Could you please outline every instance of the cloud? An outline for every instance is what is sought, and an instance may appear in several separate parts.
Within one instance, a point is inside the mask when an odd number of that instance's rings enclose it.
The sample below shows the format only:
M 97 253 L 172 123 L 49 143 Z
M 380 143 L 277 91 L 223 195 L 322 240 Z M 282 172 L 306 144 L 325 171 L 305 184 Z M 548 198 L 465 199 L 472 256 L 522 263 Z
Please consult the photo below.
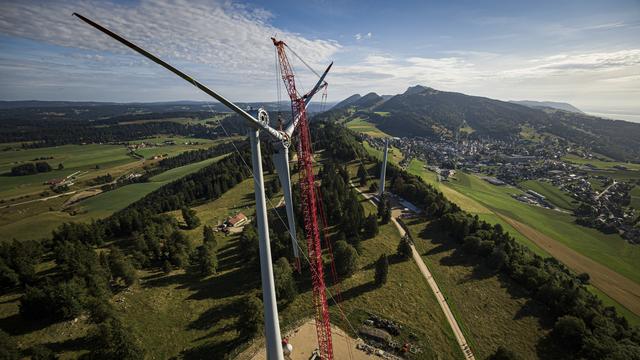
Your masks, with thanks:
M 368 32 L 364 34 L 358 33 L 354 35 L 354 38 L 358 41 L 365 39 L 371 39 L 372 37 L 372 33 L 370 32 Z
M 640 66 L 640 49 L 628 49 L 611 52 L 604 52 L 569 54 L 559 54 L 530 60 L 529 63 L 536 64 L 532 66 L 524 66 L 514 69 L 504 71 L 499 74 L 504 77 L 542 77 L 552 75 L 565 75 L 575 72 L 598 72 L 615 70 Z
M 408 85 L 421 84 L 448 91 L 453 91 L 502 99 L 532 98 L 542 100 L 568 101 L 580 107 L 601 108 L 612 104 L 621 107 L 632 107 L 637 114 L 638 109 L 631 99 L 640 97 L 640 89 L 637 85 L 640 74 L 640 48 L 606 52 L 562 53 L 552 55 L 529 58 L 514 55 L 468 51 L 448 51 L 443 57 L 416 56 L 404 58 L 390 55 L 370 54 L 351 65 L 336 67 L 332 85 L 333 90 L 348 88 L 350 93 L 374 91 L 385 94 L 404 92 Z
M 304 58 L 313 64 L 325 64 L 342 46 L 335 41 L 306 38 L 298 34 L 279 29 L 268 23 L 274 17 L 269 11 L 228 1 L 142 0 L 132 5 L 118 4 L 106 1 L 83 1 L 79 0 L 38 2 L 29 0 L 17 2 L 5 2 L 0 13 L 0 33 L 11 36 L 25 38 L 66 47 L 112 52 L 119 54 L 130 54 L 129 50 L 71 15 L 74 11 L 81 13 L 166 59 L 213 66 L 217 68 L 246 75 L 272 73 L 274 50 L 269 38 L 275 35 L 284 40 Z

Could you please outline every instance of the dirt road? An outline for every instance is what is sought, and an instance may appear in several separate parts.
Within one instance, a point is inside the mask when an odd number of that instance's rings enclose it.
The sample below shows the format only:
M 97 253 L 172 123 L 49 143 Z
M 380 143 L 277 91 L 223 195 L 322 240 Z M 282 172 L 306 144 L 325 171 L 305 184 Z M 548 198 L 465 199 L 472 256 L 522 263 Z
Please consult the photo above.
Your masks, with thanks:
M 609 296 L 634 313 L 640 315 L 640 285 L 609 268 L 583 255 L 561 243 L 543 234 L 531 227 L 525 224 L 496 212 L 499 216 L 530 240 L 574 271 L 578 273 L 588 273 L 590 277 L 590 282 Z
M 451 311 L 446 299 L 445 299 L 432 275 L 423 260 L 413 244 L 411 245 L 413 258 L 424 277 L 427 281 L 437 300 L 445 316 L 451 327 L 457 342 L 463 353 L 464 353 L 465 359 L 474 360 L 475 358 L 456 320 Z M 392 217 L 392 221 L 398 230 L 401 236 L 405 236 L 406 232 L 396 219 L 400 214 L 400 210 L 393 210 Z
M 452 313 L 446 300 L 440 290 L 437 284 L 420 255 L 414 246 L 411 245 L 413 258 L 436 298 L 453 332 L 457 342 L 466 359 L 471 360 L 476 360 L 455 318 Z M 392 217 L 391 219 L 401 236 L 405 236 L 406 232 L 396 219 L 401 215 L 401 210 L 396 208 L 392 210 Z M 373 204 L 377 206 L 377 205 L 373 200 L 371 195 L 363 192 L 350 181 L 350 185 Z

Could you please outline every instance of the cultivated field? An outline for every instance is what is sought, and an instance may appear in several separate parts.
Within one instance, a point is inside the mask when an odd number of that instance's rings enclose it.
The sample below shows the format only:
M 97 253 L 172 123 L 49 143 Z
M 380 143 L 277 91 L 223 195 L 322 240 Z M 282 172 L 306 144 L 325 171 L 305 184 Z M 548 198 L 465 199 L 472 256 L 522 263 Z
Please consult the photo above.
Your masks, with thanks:
M 27 204 L 9 208 L 0 209 L 0 235 L 7 239 L 14 238 L 20 240 L 47 238 L 54 229 L 62 223 L 68 221 L 85 222 L 106 217 L 145 196 L 149 193 L 168 183 L 200 169 L 224 157 L 213 158 L 168 170 L 153 177 L 148 182 L 125 185 L 114 190 L 98 194 L 75 203 L 71 206 L 65 206 L 65 201 L 73 195 L 70 195 L 44 201 L 37 201 Z M 107 173 L 111 171 L 116 173 L 120 171 L 120 166 L 97 170 Z M 139 166 L 140 161 L 135 161 L 126 165 Z M 215 143 L 209 140 L 207 147 Z M 189 148 L 183 146 L 181 152 Z

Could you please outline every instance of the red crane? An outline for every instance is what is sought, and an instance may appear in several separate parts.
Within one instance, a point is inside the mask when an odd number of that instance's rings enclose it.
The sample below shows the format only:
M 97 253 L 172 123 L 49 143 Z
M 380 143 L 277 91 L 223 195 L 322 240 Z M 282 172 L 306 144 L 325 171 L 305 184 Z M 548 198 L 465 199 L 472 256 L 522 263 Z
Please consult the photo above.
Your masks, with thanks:
M 282 41 L 272 38 L 278 56 L 281 75 L 291 101 L 292 115 L 292 121 L 298 120 L 299 139 L 297 149 L 297 159 L 299 171 L 299 183 L 304 224 L 313 288 L 313 297 L 315 309 L 315 319 L 319 351 L 322 360 L 333 360 L 332 338 L 330 324 L 330 318 L 326 295 L 326 288 L 324 279 L 322 253 L 317 207 L 318 206 L 313 169 L 313 154 L 306 111 L 306 97 L 319 89 L 313 89 L 308 93 L 301 96 L 296 88 L 293 70 L 285 50 L 286 44 Z M 327 86 L 325 81 L 321 86 Z

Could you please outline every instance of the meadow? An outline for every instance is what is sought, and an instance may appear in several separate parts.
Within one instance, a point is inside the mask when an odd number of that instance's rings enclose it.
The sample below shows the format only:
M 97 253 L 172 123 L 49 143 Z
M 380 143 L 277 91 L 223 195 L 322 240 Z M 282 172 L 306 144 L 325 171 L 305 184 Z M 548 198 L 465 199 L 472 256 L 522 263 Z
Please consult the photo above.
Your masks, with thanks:
M 546 199 L 554 205 L 562 209 L 573 210 L 577 208 L 578 202 L 567 193 L 561 190 L 549 182 L 536 180 L 528 180 L 519 184 L 520 186 L 534 191 L 546 197 Z
M 162 186 L 170 182 L 197 171 L 226 156 L 226 155 L 174 168 L 151 177 L 148 182 L 129 184 L 108 192 L 104 192 L 76 203 L 69 208 L 63 208 L 66 197 L 28 204 L 21 206 L 0 210 L 0 233 L 5 238 L 10 239 L 14 238 L 19 240 L 38 239 L 50 236 L 52 230 L 64 222 L 72 221 L 77 222 L 87 222 L 104 218 L 138 200 Z
M 385 133 L 380 130 L 373 124 L 361 118 L 357 117 L 356 118 L 345 123 L 346 127 L 354 131 L 366 134 L 373 137 L 389 137 L 389 135 Z
M 458 244 L 423 218 L 418 218 L 406 221 L 417 249 L 436 280 L 454 315 L 461 325 L 464 334 L 477 359 L 485 359 L 499 346 L 503 346 L 515 352 L 523 359 L 538 359 L 536 352 L 536 344 L 547 334 L 550 323 L 545 323 L 544 315 L 546 310 L 530 302 L 525 291 L 509 281 L 505 282 L 492 271 L 483 265 L 475 267 L 474 260 L 456 250 Z

